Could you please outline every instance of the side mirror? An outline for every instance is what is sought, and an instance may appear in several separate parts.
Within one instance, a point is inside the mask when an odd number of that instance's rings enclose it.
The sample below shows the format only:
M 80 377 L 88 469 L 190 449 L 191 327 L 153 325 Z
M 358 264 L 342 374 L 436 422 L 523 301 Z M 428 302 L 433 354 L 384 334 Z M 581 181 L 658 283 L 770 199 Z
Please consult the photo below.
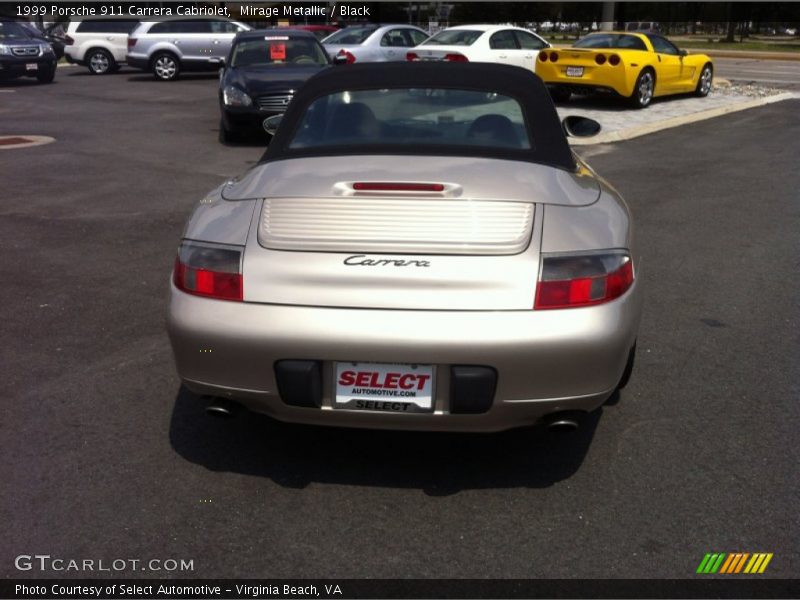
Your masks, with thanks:
M 333 58 L 332 63 L 335 65 L 342 65 L 347 63 L 347 57 L 344 55 L 337 55 Z
M 595 135 L 600 132 L 601 128 L 600 123 L 592 119 L 574 115 L 565 117 L 562 121 L 562 129 L 567 136 L 576 137 L 590 137 Z
M 283 118 L 283 114 L 278 114 L 265 118 L 262 124 L 265 131 L 270 135 L 274 135 L 278 128 Z
M 682 57 L 686 56 L 690 53 L 688 51 L 684 49 L 680 49 L 679 52 L 679 56 Z

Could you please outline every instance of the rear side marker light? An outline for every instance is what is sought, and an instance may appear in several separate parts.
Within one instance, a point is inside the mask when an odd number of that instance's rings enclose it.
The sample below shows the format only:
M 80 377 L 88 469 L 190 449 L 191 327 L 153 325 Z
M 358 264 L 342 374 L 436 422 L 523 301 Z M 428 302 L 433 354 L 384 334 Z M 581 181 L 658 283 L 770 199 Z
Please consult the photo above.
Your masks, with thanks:
M 444 58 L 445 61 L 454 62 L 469 62 L 468 58 L 461 54 L 455 53 L 450 54 L 446 54 Z
M 601 54 L 598 54 L 595 58 L 595 62 L 599 65 L 605 64 L 606 60 L 606 59 L 605 55 Z
M 548 60 L 548 55 L 546 51 L 543 51 L 539 53 L 539 57 L 538 55 L 540 61 L 545 62 Z
M 414 52 L 407 52 L 406 56 L 406 60 L 409 61 L 416 61 L 420 60 L 418 54 Z
M 619 65 L 620 61 L 620 57 L 617 55 L 611 55 L 608 60 L 609 64 L 613 66 Z
M 558 60 L 558 54 L 555 52 L 551 52 L 549 55 L 550 60 L 553 62 L 557 62 Z
M 395 182 L 355 182 L 352 187 L 355 191 L 400 191 L 423 192 L 443 192 L 445 188 L 444 184 L 436 183 L 417 183 Z
M 602 304 L 622 296 L 631 286 L 634 280 L 633 265 L 629 253 L 619 251 L 612 251 L 605 253 L 562 255 L 543 255 L 540 277 L 537 286 L 535 304 L 536 309 L 570 308 Z
M 338 54 L 338 56 L 344 56 L 346 64 L 352 64 L 356 62 L 356 57 L 350 52 L 344 49 L 341 49 Z
M 225 246 L 188 241 L 184 241 L 180 246 L 174 267 L 173 280 L 176 287 L 186 293 L 217 299 L 243 301 L 243 280 L 241 272 L 241 249 L 237 247 Z

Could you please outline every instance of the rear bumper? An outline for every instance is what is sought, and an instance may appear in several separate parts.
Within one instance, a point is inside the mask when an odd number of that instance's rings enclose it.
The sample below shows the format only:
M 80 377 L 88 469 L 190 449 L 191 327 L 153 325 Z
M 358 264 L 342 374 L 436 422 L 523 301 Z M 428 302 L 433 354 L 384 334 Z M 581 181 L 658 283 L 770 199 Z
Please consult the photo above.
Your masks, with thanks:
M 624 65 L 611 66 L 607 64 L 596 66 L 584 66 L 584 74 L 580 77 L 567 76 L 567 67 L 573 66 L 567 61 L 560 60 L 556 64 L 549 61 L 543 63 L 537 59 L 536 72 L 549 87 L 556 86 L 568 88 L 578 93 L 592 91 L 611 92 L 624 97 L 629 97 L 633 92 L 635 77 L 631 81 Z
M 623 372 L 628 354 L 636 336 L 641 310 L 641 295 L 637 282 L 624 296 L 604 306 L 566 310 L 536 311 L 414 311 L 327 308 L 227 302 L 190 296 L 172 287 L 168 315 L 168 329 L 179 375 L 192 392 L 235 399 L 249 408 L 284 421 L 337 426 L 403 429 L 466 431 L 497 431 L 536 423 L 549 414 L 566 410 L 590 411 L 601 405 L 613 392 Z M 363 361 L 436 365 L 434 412 L 420 414 L 333 409 L 334 361 Z M 452 365 L 480 365 L 493 368 L 497 374 L 495 394 L 490 408 L 482 414 L 455 414 L 451 412 L 450 379 Z M 321 408 L 303 408 L 289 405 L 279 396 L 274 364 L 285 359 L 320 361 L 322 391 Z
M 128 53 L 125 58 L 125 61 L 129 67 L 145 70 L 149 70 L 149 60 L 146 55 L 138 55 Z

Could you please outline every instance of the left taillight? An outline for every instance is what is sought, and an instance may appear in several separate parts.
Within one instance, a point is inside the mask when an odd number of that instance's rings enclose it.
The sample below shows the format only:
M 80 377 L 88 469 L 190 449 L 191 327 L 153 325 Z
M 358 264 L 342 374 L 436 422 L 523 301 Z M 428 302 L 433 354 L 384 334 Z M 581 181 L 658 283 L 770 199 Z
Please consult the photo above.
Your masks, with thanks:
M 176 258 L 173 275 L 173 280 L 176 287 L 184 292 L 204 297 L 236 301 L 243 301 L 243 282 L 241 269 L 242 251 L 241 247 L 202 243 L 189 240 L 182 242 Z
M 535 309 L 551 309 L 590 306 L 608 302 L 623 295 L 633 285 L 634 275 L 632 260 L 628 251 L 610 251 L 601 253 L 543 255 L 535 302 Z

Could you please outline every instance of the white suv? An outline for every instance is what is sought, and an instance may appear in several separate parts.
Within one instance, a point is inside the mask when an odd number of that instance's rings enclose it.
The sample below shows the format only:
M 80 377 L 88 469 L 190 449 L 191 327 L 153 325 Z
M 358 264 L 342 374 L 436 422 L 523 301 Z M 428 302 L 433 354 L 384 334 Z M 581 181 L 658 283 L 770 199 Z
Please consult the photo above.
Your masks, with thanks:
M 68 62 L 86 66 L 92 74 L 107 74 L 118 70 L 121 64 L 125 62 L 127 51 L 127 35 L 139 24 L 137 19 L 92 18 L 69 22 L 65 38 L 65 57 Z
M 220 17 L 209 18 L 187 17 L 178 17 L 155 22 L 142 22 L 128 37 L 127 64 L 132 67 L 150 71 L 159 80 L 168 81 L 176 79 L 182 71 L 199 71 L 218 70 L 229 52 L 234 38 L 239 32 L 252 30 L 248 25 Z

